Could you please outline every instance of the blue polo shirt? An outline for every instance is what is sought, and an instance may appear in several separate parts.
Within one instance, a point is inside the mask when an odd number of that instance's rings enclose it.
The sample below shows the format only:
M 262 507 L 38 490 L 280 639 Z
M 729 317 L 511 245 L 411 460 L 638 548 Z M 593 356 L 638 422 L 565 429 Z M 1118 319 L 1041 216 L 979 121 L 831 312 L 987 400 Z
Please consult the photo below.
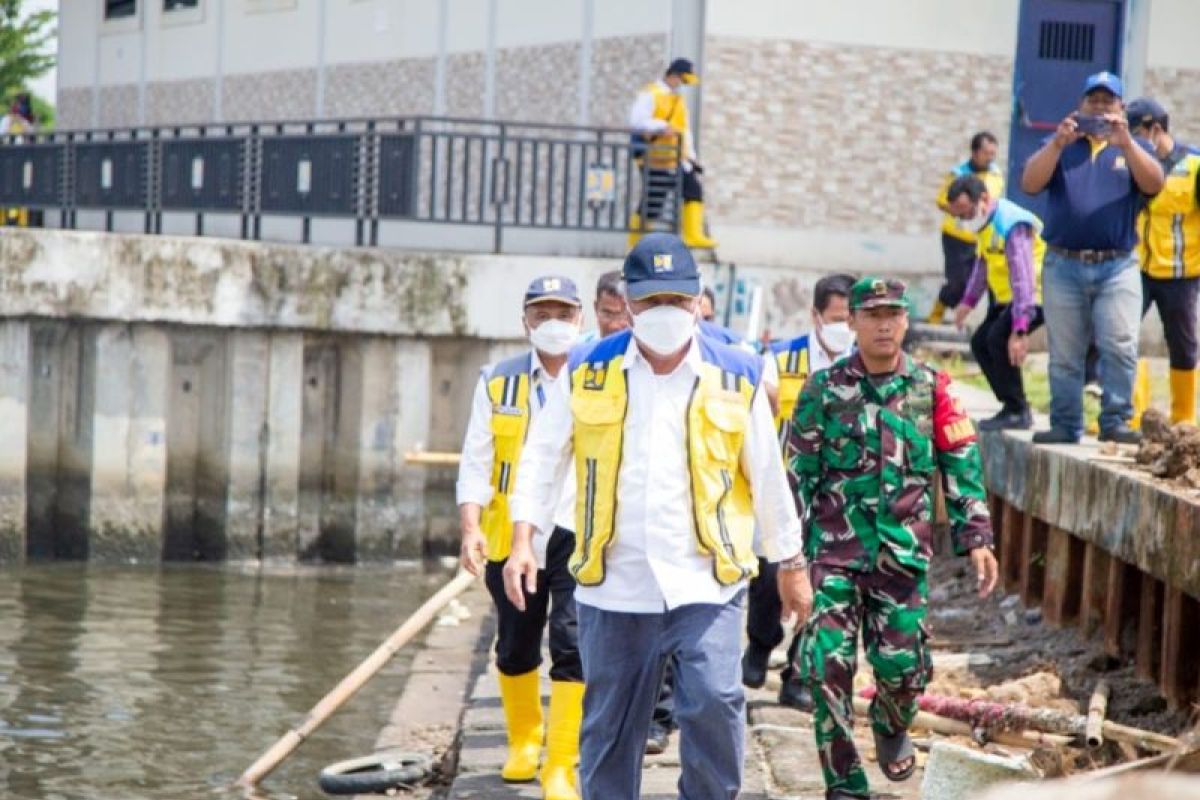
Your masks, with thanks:
M 1149 199 L 1138 189 L 1120 148 L 1107 144 L 1095 151 L 1088 138 L 1080 138 L 1063 149 L 1058 163 L 1048 185 L 1043 237 L 1048 244 L 1071 250 L 1133 250 L 1137 241 L 1136 218 Z M 1135 138 L 1136 143 L 1152 154 L 1154 149 L 1145 139 Z

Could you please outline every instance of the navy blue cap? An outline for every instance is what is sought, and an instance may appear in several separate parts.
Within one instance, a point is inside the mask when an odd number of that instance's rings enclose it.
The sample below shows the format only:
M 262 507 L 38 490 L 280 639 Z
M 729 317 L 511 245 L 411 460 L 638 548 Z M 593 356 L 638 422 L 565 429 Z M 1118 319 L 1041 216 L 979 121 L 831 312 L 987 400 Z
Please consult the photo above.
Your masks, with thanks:
M 696 74 L 693 64 L 690 60 L 683 58 L 676 58 L 670 64 L 667 69 L 667 74 L 678 75 L 685 84 L 692 85 L 699 83 L 699 78 Z
M 700 274 L 690 251 L 678 236 L 665 233 L 652 233 L 643 237 L 626 257 L 623 267 L 627 296 L 634 301 L 656 294 L 676 294 L 694 297 L 701 293 Z
M 524 306 L 542 302 L 552 301 L 565 303 L 576 306 L 583 306 L 576 284 L 569 278 L 561 276 L 543 276 L 532 281 L 524 295 Z
M 1146 97 L 1141 97 L 1130 102 L 1126 108 L 1126 116 L 1131 129 L 1156 123 L 1162 125 L 1165 129 L 1169 123 L 1169 117 L 1164 107 L 1152 98 Z
M 1123 86 L 1120 78 L 1111 72 L 1103 71 L 1089 76 L 1086 80 L 1083 95 L 1085 96 L 1095 90 L 1100 89 L 1104 89 L 1110 92 L 1117 97 L 1121 99 L 1123 92 Z

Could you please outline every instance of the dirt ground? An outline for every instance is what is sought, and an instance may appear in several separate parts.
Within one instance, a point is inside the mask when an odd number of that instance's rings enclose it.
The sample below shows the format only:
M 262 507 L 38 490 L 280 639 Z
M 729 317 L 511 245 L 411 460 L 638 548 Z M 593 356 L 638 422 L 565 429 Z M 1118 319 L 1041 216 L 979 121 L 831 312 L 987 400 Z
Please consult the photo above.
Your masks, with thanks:
M 1189 711 L 1169 711 L 1154 684 L 1135 675 L 1132 662 L 1114 659 L 1103 652 L 1098 636 L 1088 640 L 1077 627 L 1056 628 L 1042 622 L 1040 609 L 1024 609 L 1015 595 L 1005 595 L 998 590 L 990 599 L 980 600 L 975 593 L 975 579 L 966 560 L 946 555 L 935 561 L 931 574 L 931 624 L 936 652 L 978 653 L 987 659 L 972 659 L 969 666 L 939 671 L 929 692 L 954 696 L 972 696 L 975 690 L 1008 683 L 1004 693 L 988 695 L 994 700 L 1026 702 L 1083 712 L 1098 681 L 1106 680 L 1111 688 L 1108 718 L 1114 721 L 1174 736 L 1190 728 Z M 1023 683 L 1009 683 L 1027 676 L 1036 676 Z

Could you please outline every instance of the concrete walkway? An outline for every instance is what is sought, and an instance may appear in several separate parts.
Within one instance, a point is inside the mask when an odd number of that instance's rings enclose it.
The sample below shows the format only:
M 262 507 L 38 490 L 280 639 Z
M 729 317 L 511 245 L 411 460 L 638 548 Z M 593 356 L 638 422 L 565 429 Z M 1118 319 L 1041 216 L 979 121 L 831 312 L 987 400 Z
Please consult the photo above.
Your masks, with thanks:
M 450 800 L 535 800 L 541 797 L 539 784 L 506 784 L 500 779 L 499 772 L 505 757 L 505 734 L 495 669 L 493 664 L 477 681 L 463 719 L 459 771 L 449 794 Z M 669 749 L 661 756 L 647 757 L 643 774 L 642 797 L 655 800 L 672 800 L 677 796 L 676 787 L 680 772 L 678 734 L 672 736 Z M 742 797 L 746 800 L 767 800 L 766 776 L 752 736 L 748 742 L 747 770 Z M 548 698 L 549 684 L 543 677 L 543 695 Z
M 772 680 L 766 689 L 747 691 L 749 718 L 745 777 L 742 800 L 824 800 L 824 789 L 814 739 L 810 715 L 776 704 L 777 679 Z M 458 770 L 447 796 L 450 800 L 536 800 L 541 797 L 538 784 L 505 784 L 498 775 L 505 756 L 505 735 L 494 665 L 477 678 L 462 720 Z M 646 800 L 675 800 L 680 770 L 678 746 L 679 735 L 674 733 L 666 754 L 646 758 L 641 796 Z M 896 800 L 915 800 L 919 797 L 920 773 L 904 784 L 888 784 L 870 759 L 873 753 L 868 726 L 861 722 L 857 729 L 860 752 L 868 759 L 868 771 L 876 792 Z M 548 697 L 549 682 L 544 679 L 543 694 Z

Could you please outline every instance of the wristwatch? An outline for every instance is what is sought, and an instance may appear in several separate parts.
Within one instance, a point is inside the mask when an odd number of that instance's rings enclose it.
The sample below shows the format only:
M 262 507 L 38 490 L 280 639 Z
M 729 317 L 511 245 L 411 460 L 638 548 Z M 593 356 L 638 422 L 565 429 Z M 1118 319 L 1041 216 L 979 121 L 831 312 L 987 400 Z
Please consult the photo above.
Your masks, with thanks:
M 802 551 L 794 556 L 778 563 L 778 569 L 782 571 L 796 571 L 805 569 L 808 565 L 808 561 L 804 556 Z

